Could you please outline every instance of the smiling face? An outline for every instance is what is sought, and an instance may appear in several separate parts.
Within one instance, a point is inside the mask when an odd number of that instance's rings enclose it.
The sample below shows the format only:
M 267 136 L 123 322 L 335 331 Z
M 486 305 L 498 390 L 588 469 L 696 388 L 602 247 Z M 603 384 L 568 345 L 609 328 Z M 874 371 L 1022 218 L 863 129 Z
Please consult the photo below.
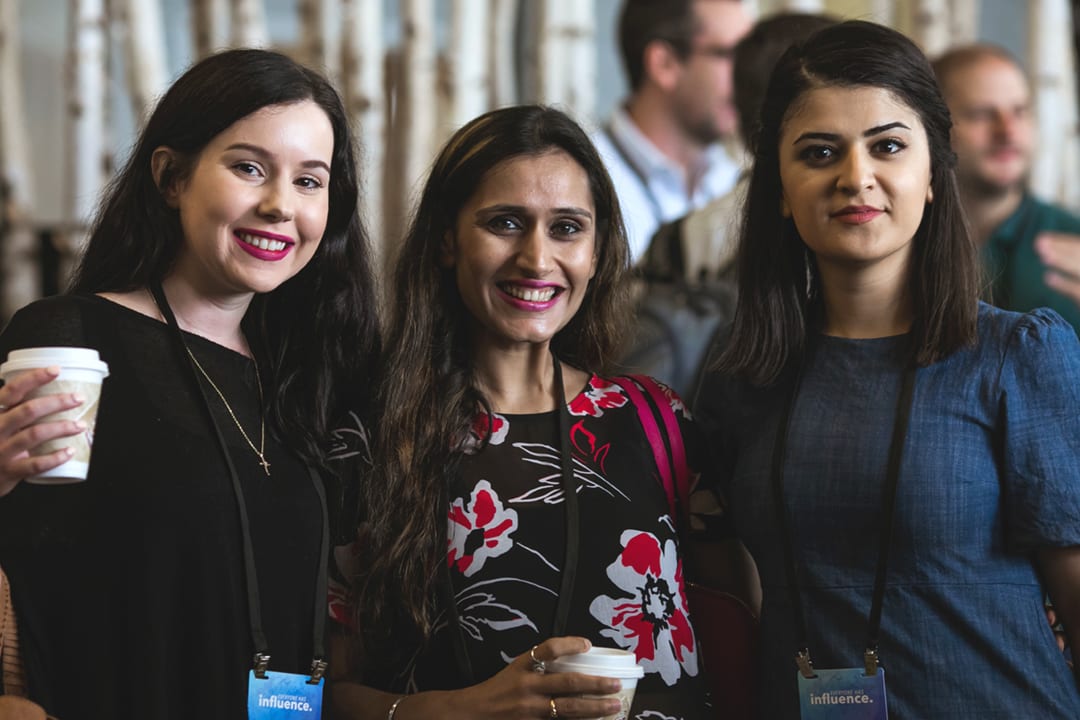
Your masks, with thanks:
M 572 320 L 582 303 L 596 268 L 595 206 L 586 171 L 565 151 L 556 150 L 539 155 L 516 156 L 489 170 L 458 216 L 455 228 L 446 238 L 444 265 L 454 268 L 458 290 L 472 318 L 474 345 L 507 348 L 528 345 L 548 345 L 553 337 Z
M 183 281 L 207 297 L 241 296 L 269 292 L 299 272 L 309 262 L 318 247 L 327 224 L 333 131 L 327 114 L 311 100 L 297 103 L 265 107 L 238 121 L 215 137 L 200 153 L 188 177 L 164 191 L 171 206 L 178 208 L 184 241 L 169 277 Z M 172 161 L 172 150 L 159 147 L 154 156 L 156 176 L 160 176 L 160 164 Z
M 906 269 L 913 236 L 921 223 L 926 203 L 932 200 L 930 154 L 925 130 L 918 114 L 884 88 L 858 87 L 823 87 L 806 92 L 793 106 L 780 134 L 779 153 L 784 215 L 792 217 L 802 239 L 815 256 L 823 274 L 832 268 L 859 269 L 874 266 L 899 274 Z

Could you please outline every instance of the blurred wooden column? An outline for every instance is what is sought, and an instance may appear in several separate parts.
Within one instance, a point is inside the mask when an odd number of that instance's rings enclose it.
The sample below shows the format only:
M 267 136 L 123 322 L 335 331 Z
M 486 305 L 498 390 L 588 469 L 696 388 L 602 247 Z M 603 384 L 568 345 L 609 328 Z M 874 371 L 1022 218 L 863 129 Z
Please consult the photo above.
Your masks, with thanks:
M 252 48 L 265 47 L 269 46 L 269 37 L 267 28 L 265 10 L 262 0 L 231 0 L 230 9 L 230 42 L 232 47 L 242 48 L 247 47 Z
M 797 12 L 806 13 L 822 13 L 826 11 L 826 4 L 824 0 L 781 0 L 777 5 L 777 11 Z
M 485 40 L 491 35 L 489 27 L 492 18 L 489 0 L 452 0 L 451 8 L 452 16 L 447 52 L 446 76 L 447 94 L 447 108 L 439 135 L 445 139 L 458 128 L 485 112 L 491 107 L 491 45 Z
M 518 102 L 518 90 L 516 30 L 520 8 L 518 0 L 489 0 L 490 15 L 489 22 L 489 70 L 488 74 L 490 85 L 489 94 L 491 107 L 496 108 Z
M 104 0 L 71 0 L 67 68 L 67 157 L 69 165 L 65 173 L 65 201 L 69 222 L 66 232 L 58 233 L 61 285 L 66 285 L 76 260 L 82 251 L 97 202 L 106 182 L 111 165 L 106 146 L 106 108 L 108 100 L 107 71 L 107 20 Z
M 581 119 L 591 116 L 595 102 L 596 65 L 595 36 L 595 17 L 592 3 L 575 0 L 542 0 L 539 5 L 539 35 L 536 45 L 535 68 L 537 100 L 543 103 L 556 105 Z
M 394 101 L 388 146 L 386 198 L 383 230 L 387 249 L 386 260 L 390 261 L 411 214 L 414 203 L 432 162 L 436 144 L 437 80 L 437 55 L 435 43 L 435 15 L 434 0 L 402 0 L 400 7 L 403 37 L 391 91 Z
M 947 50 L 950 45 L 951 14 L 949 0 L 913 0 L 910 5 L 910 10 L 912 14 L 911 31 L 912 38 L 918 43 L 926 55 L 932 58 Z
M 22 86 L 22 71 L 18 0 L 0 0 L 0 121 L 0 322 L 6 322 L 17 309 L 39 297 L 42 290 L 36 239 L 31 223 L 33 211 L 33 176 L 29 158 L 30 144 L 25 115 L 26 111 Z
M 1080 179 L 1077 165 L 1080 160 L 1077 132 L 1076 65 L 1075 51 L 1072 42 L 1072 16 L 1068 0 L 1030 0 L 1029 5 L 1029 66 L 1037 126 L 1037 146 L 1030 178 L 1030 187 L 1035 194 L 1076 209 L 1080 206 Z
M 204 58 L 215 51 L 226 46 L 228 41 L 227 25 L 227 19 L 229 8 L 226 0 L 193 0 L 191 8 L 192 36 L 196 59 Z
M 157 0 L 120 0 L 121 17 L 115 19 L 123 26 L 126 50 L 125 61 L 129 84 L 128 88 L 134 116 L 140 128 L 147 120 L 160 94 L 164 92 L 167 81 L 165 50 L 165 40 L 161 9 Z
M 896 10 L 897 10 L 895 0 L 870 0 L 869 7 L 869 20 L 891 27 L 896 27 L 897 23 Z
M 388 142 L 385 119 L 386 107 L 384 21 L 382 0 L 343 0 L 341 9 L 343 37 L 342 86 L 347 111 L 357 133 L 360 170 L 360 215 L 371 239 L 371 246 L 377 257 L 374 268 L 385 266 L 377 259 L 386 257 L 387 244 L 384 219 L 385 150 Z
M 311 67 L 324 73 L 336 86 L 341 87 L 341 58 L 343 33 L 330 32 L 330 27 L 339 27 L 342 0 L 298 0 L 298 11 L 300 24 L 302 61 Z

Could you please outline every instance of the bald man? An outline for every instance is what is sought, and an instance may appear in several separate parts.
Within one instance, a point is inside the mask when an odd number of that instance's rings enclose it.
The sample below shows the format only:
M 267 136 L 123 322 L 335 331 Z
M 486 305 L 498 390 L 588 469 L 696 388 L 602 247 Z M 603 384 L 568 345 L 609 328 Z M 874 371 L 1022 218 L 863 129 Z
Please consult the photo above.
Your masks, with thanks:
M 1063 209 L 1035 198 L 1027 188 L 1036 138 L 1028 79 L 1014 58 L 1004 49 L 990 45 L 969 45 L 949 51 L 933 64 L 953 120 L 952 143 L 958 159 L 957 174 L 963 207 L 968 216 L 992 281 L 992 302 L 1009 310 L 1026 311 L 1042 305 L 1056 310 L 1080 332 L 1080 218 Z

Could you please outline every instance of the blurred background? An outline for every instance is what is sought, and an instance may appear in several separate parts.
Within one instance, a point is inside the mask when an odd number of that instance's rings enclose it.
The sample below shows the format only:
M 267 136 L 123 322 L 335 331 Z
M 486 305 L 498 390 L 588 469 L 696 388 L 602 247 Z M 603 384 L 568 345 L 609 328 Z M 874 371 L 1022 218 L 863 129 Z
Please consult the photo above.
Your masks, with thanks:
M 343 92 L 357 127 L 364 167 L 363 213 L 375 245 L 386 254 L 400 233 L 415 189 L 439 145 L 458 125 L 493 107 L 520 102 L 556 103 L 590 127 L 602 122 L 625 94 L 626 84 L 614 35 L 621 0 L 0 0 L 0 322 L 31 299 L 60 291 L 104 185 L 125 157 L 157 95 L 195 59 L 222 47 L 270 46 L 325 71 Z M 1078 0 L 742 0 L 759 16 L 782 10 L 825 11 L 846 19 L 869 19 L 888 24 L 910 35 L 932 56 L 952 45 L 981 39 L 1003 45 L 1023 61 L 1033 80 L 1041 146 L 1031 183 L 1036 193 L 1080 211 L 1080 164 L 1077 153 L 1077 83 L 1076 64 Z

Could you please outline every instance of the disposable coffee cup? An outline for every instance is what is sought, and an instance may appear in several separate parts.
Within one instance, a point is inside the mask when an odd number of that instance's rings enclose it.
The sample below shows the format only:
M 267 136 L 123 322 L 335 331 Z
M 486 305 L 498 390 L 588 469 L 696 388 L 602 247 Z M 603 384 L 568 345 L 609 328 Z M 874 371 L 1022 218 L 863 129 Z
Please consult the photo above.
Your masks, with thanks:
M 574 672 L 594 676 L 619 679 L 622 684 L 621 691 L 608 695 L 582 695 L 582 697 L 598 699 L 609 699 L 614 698 L 620 700 L 620 708 L 618 712 L 590 720 L 627 720 L 632 706 L 638 680 L 644 676 L 644 669 L 637 664 L 634 653 L 619 649 L 597 647 L 593 647 L 584 653 L 563 656 L 546 663 L 546 672 Z
M 44 455 L 66 447 L 72 447 L 75 453 L 66 463 L 24 480 L 36 484 L 63 484 L 84 481 L 88 472 L 96 418 L 103 380 L 108 376 L 108 368 L 95 349 L 73 347 L 38 347 L 10 351 L 6 362 L 0 365 L 0 376 L 7 383 L 22 373 L 57 365 L 60 369 L 59 377 L 29 393 L 27 399 L 55 394 L 76 393 L 83 395 L 84 402 L 76 407 L 42 417 L 35 424 L 62 420 L 83 421 L 87 427 L 81 434 L 47 441 L 31 450 L 32 455 Z

